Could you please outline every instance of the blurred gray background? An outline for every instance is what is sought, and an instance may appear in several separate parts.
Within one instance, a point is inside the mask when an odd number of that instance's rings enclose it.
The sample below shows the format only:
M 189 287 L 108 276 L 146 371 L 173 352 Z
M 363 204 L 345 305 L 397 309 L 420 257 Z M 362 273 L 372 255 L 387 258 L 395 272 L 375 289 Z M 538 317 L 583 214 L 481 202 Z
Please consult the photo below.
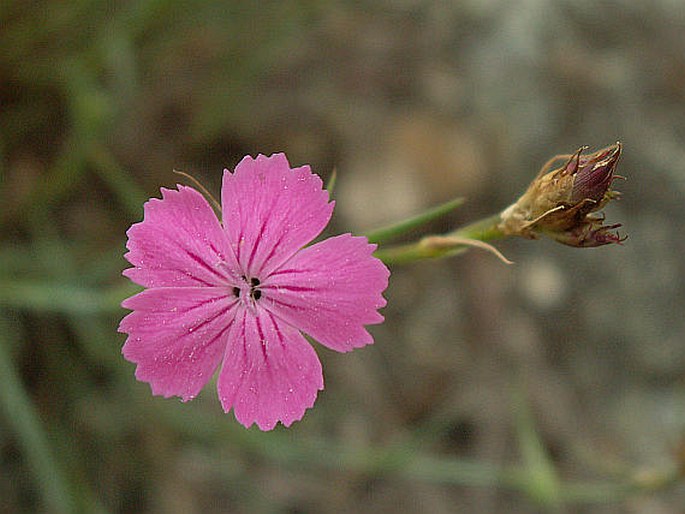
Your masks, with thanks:
M 3 2 L 0 12 L 0 493 L 0 512 L 263 512 L 682 513 L 685 493 L 677 478 L 685 465 L 684 217 L 685 156 L 685 4 L 677 0 L 635 1 L 529 0 L 294 2 L 72 0 Z M 457 258 L 393 268 L 384 323 L 372 329 L 377 344 L 342 356 L 318 346 L 327 386 L 299 424 L 267 433 L 244 429 L 221 411 L 212 384 L 191 404 L 151 397 L 148 385 L 134 381 L 134 366 L 121 358 L 120 301 L 137 290 L 121 276 L 126 228 L 142 217 L 142 202 L 179 181 L 171 169 L 188 170 L 216 193 L 223 167 L 232 168 L 243 155 L 285 151 L 293 165 L 308 164 L 326 180 L 337 169 L 336 212 L 329 233 L 364 232 L 461 195 L 468 203 L 421 233 L 445 231 L 501 210 L 514 201 L 549 157 L 588 145 L 595 149 L 619 140 L 625 145 L 618 172 L 629 180 L 615 184 L 624 197 L 607 208 L 607 221 L 624 223 L 625 245 L 579 250 L 547 241 L 504 240 L 496 246 L 516 263 L 509 267 L 477 249 Z

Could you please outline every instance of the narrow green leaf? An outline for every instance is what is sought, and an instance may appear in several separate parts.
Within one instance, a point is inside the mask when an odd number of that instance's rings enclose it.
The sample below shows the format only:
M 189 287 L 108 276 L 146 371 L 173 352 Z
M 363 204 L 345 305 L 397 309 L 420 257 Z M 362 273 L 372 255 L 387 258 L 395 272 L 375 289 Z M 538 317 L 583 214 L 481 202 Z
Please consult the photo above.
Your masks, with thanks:
M 329 200 L 333 200 L 333 195 L 337 180 L 337 170 L 338 169 L 334 168 L 324 188 L 328 191 L 329 195 Z
M 403 234 L 411 230 L 447 214 L 454 210 L 464 202 L 464 198 L 456 198 L 418 215 L 395 224 L 371 231 L 365 234 L 369 241 L 373 243 L 383 243 L 398 237 Z

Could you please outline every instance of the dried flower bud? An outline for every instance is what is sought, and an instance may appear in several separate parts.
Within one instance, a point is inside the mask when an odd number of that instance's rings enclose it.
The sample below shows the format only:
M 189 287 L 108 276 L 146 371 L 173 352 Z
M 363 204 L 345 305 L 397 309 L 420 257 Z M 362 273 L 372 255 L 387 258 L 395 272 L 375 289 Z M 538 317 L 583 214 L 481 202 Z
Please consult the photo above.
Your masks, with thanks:
M 503 211 L 499 228 L 505 235 L 515 235 L 532 239 L 544 234 L 559 242 L 576 247 L 593 247 L 614 243 L 621 243 L 624 239 L 615 231 L 621 224 L 603 225 L 604 216 L 597 212 L 603 208 L 607 202 L 618 197 L 619 193 L 609 188 L 616 177 L 615 170 L 621 151 L 621 143 L 617 143 L 589 155 L 581 155 L 588 147 L 583 147 L 570 156 L 556 156 L 546 164 L 524 194 L 517 202 Z M 549 166 L 561 158 L 568 159 L 562 167 L 548 172 Z

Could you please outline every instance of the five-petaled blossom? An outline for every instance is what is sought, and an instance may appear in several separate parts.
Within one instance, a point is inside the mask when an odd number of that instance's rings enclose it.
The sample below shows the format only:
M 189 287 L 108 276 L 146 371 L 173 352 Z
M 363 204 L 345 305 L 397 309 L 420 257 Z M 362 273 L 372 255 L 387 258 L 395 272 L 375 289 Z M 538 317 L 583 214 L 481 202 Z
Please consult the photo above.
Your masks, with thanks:
M 270 156 L 245 157 L 232 172 L 224 170 L 221 194 L 222 222 L 202 195 L 193 188 L 162 189 L 162 199 L 152 199 L 145 204 L 143 221 L 129 228 L 126 259 L 134 266 L 124 271 L 125 276 L 147 289 L 123 302 L 123 307 L 133 310 L 121 322 L 119 330 L 129 335 L 122 351 L 125 358 L 137 365 L 136 378 L 150 384 L 153 394 L 180 397 L 184 402 L 194 398 L 220 367 L 217 382 L 219 399 L 225 412 L 232 408 L 238 421 L 247 427 L 255 423 L 262 430 L 271 430 L 279 421 L 288 426 L 302 417 L 323 387 L 322 365 L 302 331 L 334 351 L 345 352 L 374 342 L 364 325 L 381 323 L 383 317 L 377 311 L 387 303 L 382 295 L 388 283 L 389 271 L 372 253 L 376 248 L 365 238 L 344 234 L 307 246 L 328 224 L 334 206 L 318 177 L 306 166 L 291 169 L 284 153 Z

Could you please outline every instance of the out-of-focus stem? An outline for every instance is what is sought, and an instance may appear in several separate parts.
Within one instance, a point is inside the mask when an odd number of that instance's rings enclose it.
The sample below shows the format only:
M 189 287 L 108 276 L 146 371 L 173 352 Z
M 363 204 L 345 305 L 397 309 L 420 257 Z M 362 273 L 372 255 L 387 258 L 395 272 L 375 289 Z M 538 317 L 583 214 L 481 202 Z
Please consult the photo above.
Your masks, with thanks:
M 13 432 L 42 495 L 44 503 L 43 507 L 49 512 L 66 513 L 74 512 L 74 505 L 67 481 L 50 448 L 50 436 L 45 424 L 41 422 L 39 414 L 21 381 L 12 358 L 11 350 L 12 340 L 17 337 L 10 322 L 0 313 L 0 409 Z
M 473 487 L 499 488 L 525 494 L 533 500 L 540 501 L 539 497 L 529 494 L 535 489 L 539 474 L 525 466 L 504 465 L 453 457 L 441 457 L 419 450 L 419 441 L 423 441 L 419 435 L 387 446 L 362 446 L 313 437 L 303 438 L 286 431 L 265 433 L 226 424 L 222 418 L 199 412 L 192 418 L 180 415 L 178 410 L 155 408 L 151 412 L 146 404 L 144 415 L 161 419 L 190 440 L 205 441 L 212 437 L 228 438 L 233 447 L 275 463 L 286 466 L 343 473 L 348 477 L 351 472 L 370 477 L 385 477 L 392 476 L 410 483 L 445 484 Z M 635 480 L 628 477 L 614 477 L 582 482 L 561 480 L 558 486 L 558 499 L 562 505 L 589 505 L 615 503 L 640 494 L 651 494 L 668 489 L 683 480 L 678 468 L 668 465 L 665 469 L 657 468 Z M 217 456 L 214 471 L 220 475 L 233 476 L 234 468 Z

